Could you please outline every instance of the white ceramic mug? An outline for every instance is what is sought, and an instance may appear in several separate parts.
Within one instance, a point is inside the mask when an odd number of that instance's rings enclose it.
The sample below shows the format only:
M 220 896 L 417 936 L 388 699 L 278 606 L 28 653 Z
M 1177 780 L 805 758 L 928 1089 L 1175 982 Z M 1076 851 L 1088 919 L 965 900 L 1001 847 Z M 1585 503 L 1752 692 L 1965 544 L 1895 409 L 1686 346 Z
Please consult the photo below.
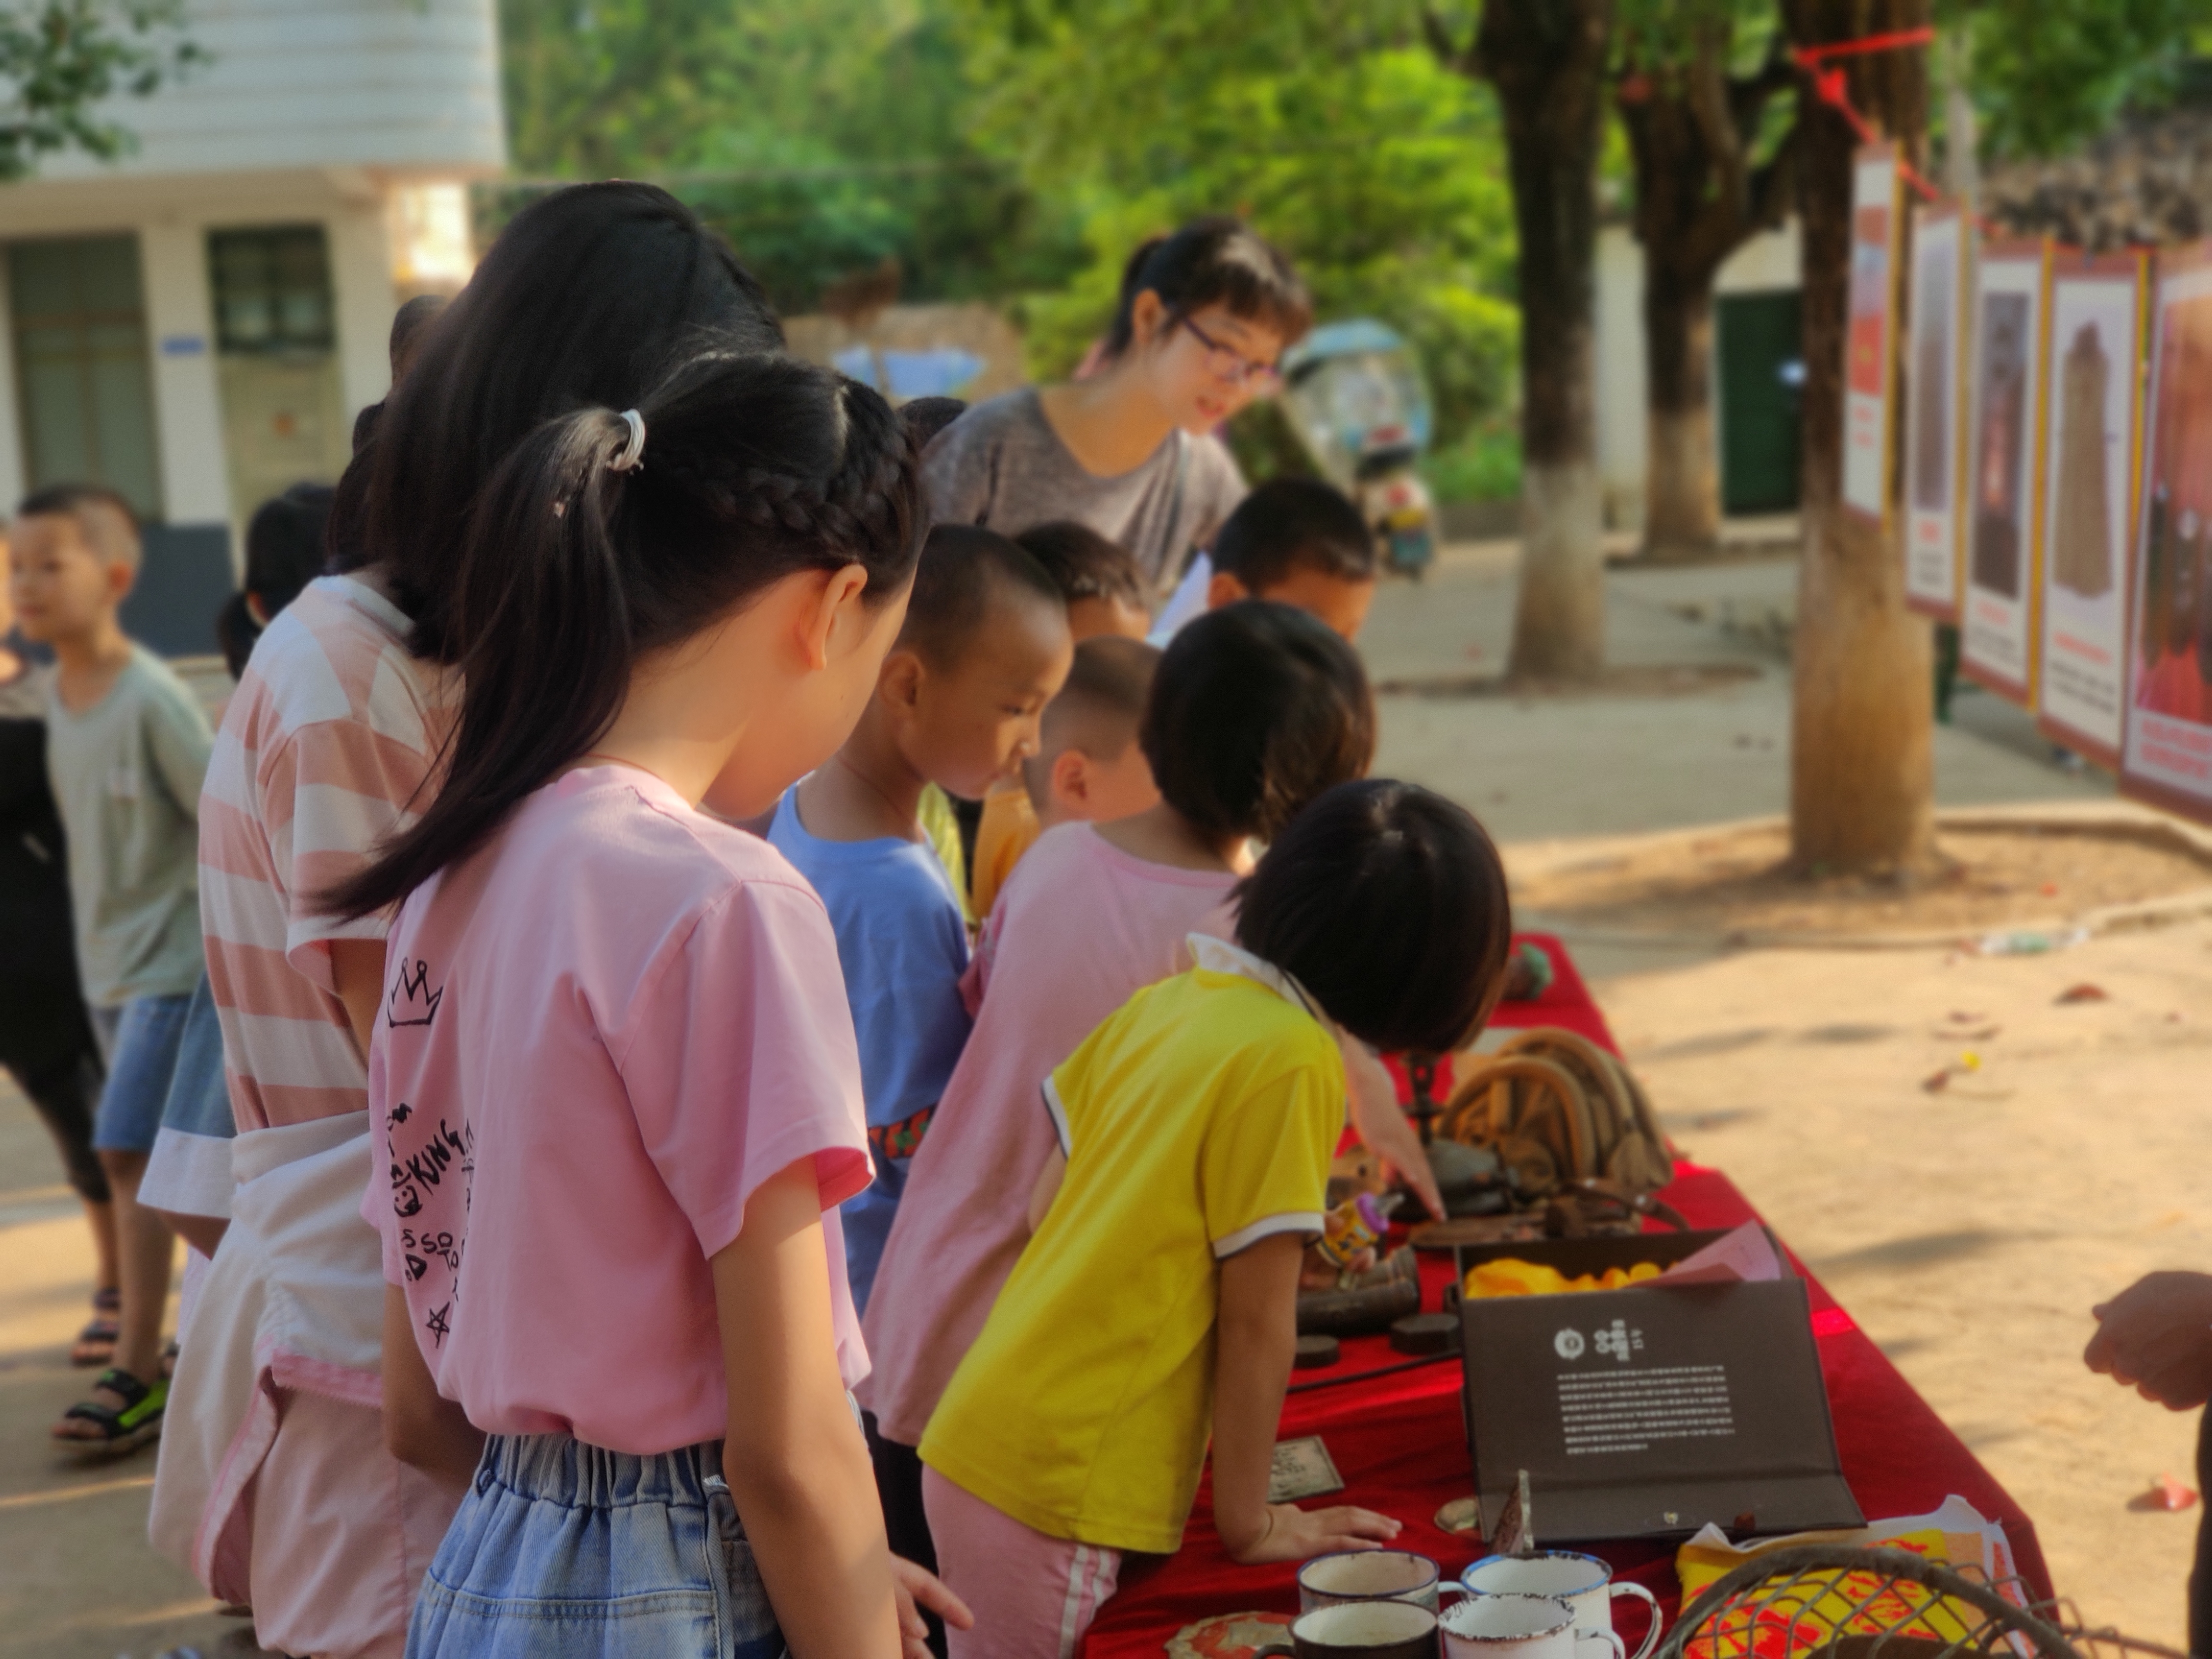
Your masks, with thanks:
M 1350 1602 L 1303 1613 L 1290 1627 L 1288 1641 L 1257 1650 L 1251 1659 L 1436 1659 L 1437 1620 L 1433 1613 L 1408 1602 L 1385 1599 Z
M 1461 1575 L 1460 1584 L 1474 1595 L 1517 1595 L 1557 1598 L 1573 1610 L 1577 1631 L 1587 1637 L 1614 1633 L 1612 1601 L 1625 1596 L 1645 1602 L 1650 1626 L 1634 1659 L 1647 1659 L 1660 1638 L 1664 1617 L 1654 1595 L 1638 1583 L 1613 1581 L 1613 1568 L 1600 1558 L 1576 1552 L 1547 1551 L 1523 1556 L 1493 1556 L 1474 1562 Z
M 1301 1566 L 1297 1577 L 1302 1613 L 1355 1601 L 1389 1600 L 1412 1602 L 1434 1613 L 1438 1608 L 1442 1572 L 1435 1560 L 1406 1551 L 1380 1550 L 1337 1553 L 1314 1558 Z M 1465 1594 L 1464 1587 L 1454 1583 L 1449 1589 Z
M 1609 1632 L 1590 1633 L 1577 1630 L 1573 1609 L 1560 1599 L 1519 1594 L 1474 1594 L 1444 1613 L 1438 1620 L 1444 1640 L 1445 1659 L 1624 1659 L 1621 1642 Z

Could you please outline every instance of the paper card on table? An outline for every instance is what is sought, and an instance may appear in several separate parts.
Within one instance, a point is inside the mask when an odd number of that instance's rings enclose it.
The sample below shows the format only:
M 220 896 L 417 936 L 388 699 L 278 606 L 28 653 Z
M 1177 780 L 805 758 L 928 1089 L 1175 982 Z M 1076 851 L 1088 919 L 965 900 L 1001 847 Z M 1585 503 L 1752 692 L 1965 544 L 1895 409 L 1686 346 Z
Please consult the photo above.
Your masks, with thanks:
M 1286 1503 L 1342 1490 L 1345 1485 L 1321 1437 L 1310 1436 L 1278 1443 L 1273 1449 L 1267 1499 L 1270 1504 Z
M 1768 1282 L 1783 1279 L 1784 1270 L 1770 1234 L 1758 1223 L 1746 1223 L 1662 1273 L 1655 1283 L 1678 1285 L 1711 1284 Z

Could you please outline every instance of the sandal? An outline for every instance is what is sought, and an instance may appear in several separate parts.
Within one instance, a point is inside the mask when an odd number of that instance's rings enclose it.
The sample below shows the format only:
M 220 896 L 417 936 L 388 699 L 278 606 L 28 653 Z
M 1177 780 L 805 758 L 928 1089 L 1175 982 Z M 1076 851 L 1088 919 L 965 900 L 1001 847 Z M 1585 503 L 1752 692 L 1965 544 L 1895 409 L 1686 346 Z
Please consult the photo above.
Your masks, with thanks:
M 92 1423 L 101 1431 L 98 1437 L 82 1437 L 63 1433 L 58 1424 L 53 1438 L 90 1456 L 112 1456 L 127 1453 L 148 1443 L 160 1433 L 169 1390 L 166 1378 L 148 1384 L 125 1370 L 112 1367 L 100 1373 L 94 1386 L 115 1395 L 125 1403 L 118 1409 L 91 1401 L 80 1401 L 64 1414 L 63 1424 L 79 1421 Z
M 70 1364 L 78 1369 L 109 1365 L 119 1337 L 120 1290 L 111 1288 L 97 1291 L 92 1299 L 94 1316 L 76 1335 L 70 1353 Z

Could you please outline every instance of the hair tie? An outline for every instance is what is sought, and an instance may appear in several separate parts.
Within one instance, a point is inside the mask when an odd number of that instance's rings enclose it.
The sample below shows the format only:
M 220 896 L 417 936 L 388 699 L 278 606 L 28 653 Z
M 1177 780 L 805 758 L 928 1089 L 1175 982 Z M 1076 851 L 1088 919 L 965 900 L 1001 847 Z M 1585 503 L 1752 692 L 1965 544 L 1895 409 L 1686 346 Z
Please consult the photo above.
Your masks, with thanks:
M 609 462 L 610 470 L 623 473 L 641 467 L 646 436 L 646 426 L 640 411 L 634 408 L 622 411 L 620 417 L 629 428 L 629 434 L 623 447 Z

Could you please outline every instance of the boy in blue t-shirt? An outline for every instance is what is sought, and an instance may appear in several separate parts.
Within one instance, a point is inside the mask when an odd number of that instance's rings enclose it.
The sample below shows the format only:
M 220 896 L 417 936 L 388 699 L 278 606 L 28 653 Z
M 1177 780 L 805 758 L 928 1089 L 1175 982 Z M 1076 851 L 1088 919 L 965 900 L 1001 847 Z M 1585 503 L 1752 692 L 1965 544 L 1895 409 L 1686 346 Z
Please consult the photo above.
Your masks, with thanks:
M 775 811 L 767 837 L 817 889 L 832 920 L 859 1044 L 869 1135 L 878 1170 L 873 1183 L 842 1210 L 854 1305 L 864 1310 L 910 1161 L 962 1050 L 971 1023 L 958 988 L 968 961 L 968 938 L 959 896 L 916 817 L 925 787 L 977 800 L 1037 750 L 1040 714 L 1068 675 L 1073 648 L 1062 596 L 1038 562 L 1011 540 L 981 528 L 940 525 L 925 544 L 902 629 L 854 732 L 832 760 L 786 793 Z

